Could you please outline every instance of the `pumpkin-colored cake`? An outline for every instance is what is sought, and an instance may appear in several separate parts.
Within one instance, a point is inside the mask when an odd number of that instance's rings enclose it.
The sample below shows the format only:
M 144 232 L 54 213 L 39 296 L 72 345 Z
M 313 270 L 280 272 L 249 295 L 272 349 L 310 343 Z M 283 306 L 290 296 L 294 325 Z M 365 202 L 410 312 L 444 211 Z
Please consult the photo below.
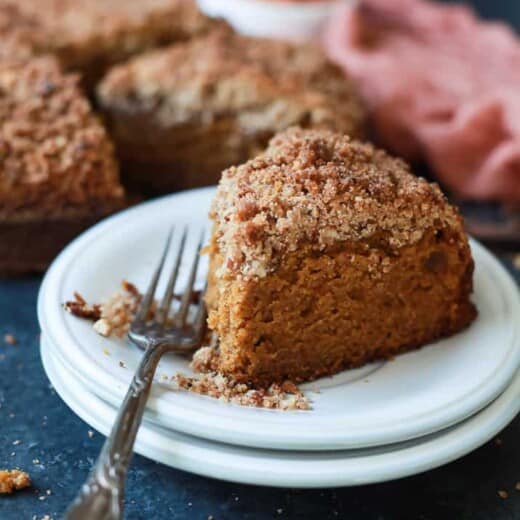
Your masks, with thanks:
M 449 204 L 437 186 L 412 175 L 406 164 L 369 145 L 329 131 L 296 129 L 275 136 L 265 153 L 237 167 L 224 171 L 211 211 L 214 226 L 210 248 L 210 271 L 207 301 L 210 310 L 209 325 L 217 334 L 220 344 L 216 369 L 238 380 L 266 384 L 287 379 L 298 381 L 310 380 L 379 359 L 386 359 L 462 330 L 476 317 L 476 310 L 471 302 L 473 262 L 459 212 Z

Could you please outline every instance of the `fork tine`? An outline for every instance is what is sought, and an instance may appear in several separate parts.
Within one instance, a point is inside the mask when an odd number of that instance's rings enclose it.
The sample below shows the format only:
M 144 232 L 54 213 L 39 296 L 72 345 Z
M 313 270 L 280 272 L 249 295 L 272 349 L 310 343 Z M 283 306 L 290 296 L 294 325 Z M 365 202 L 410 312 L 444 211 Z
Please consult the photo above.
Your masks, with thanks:
M 200 252 L 202 248 L 205 234 L 203 230 L 201 235 L 195 255 L 187 285 L 183 294 L 180 307 L 175 317 L 175 325 L 180 327 L 184 326 L 186 317 L 189 307 L 193 291 L 193 287 L 195 280 L 200 256 Z
M 157 313 L 156 321 L 164 326 L 168 316 L 169 311 L 174 294 L 174 290 L 180 267 L 182 257 L 185 246 L 187 235 L 187 227 L 185 227 L 183 233 L 173 269 L 170 276 L 167 287 Z
M 207 281 L 200 295 L 197 313 L 195 317 L 194 326 L 195 333 L 200 341 L 201 340 L 206 328 L 207 310 L 204 300 L 207 288 Z
M 169 250 L 174 229 L 173 226 L 168 235 L 164 249 L 159 263 L 155 271 L 147 291 L 142 300 L 138 310 L 134 321 L 145 321 L 151 305 L 153 301 L 156 288 L 167 254 Z

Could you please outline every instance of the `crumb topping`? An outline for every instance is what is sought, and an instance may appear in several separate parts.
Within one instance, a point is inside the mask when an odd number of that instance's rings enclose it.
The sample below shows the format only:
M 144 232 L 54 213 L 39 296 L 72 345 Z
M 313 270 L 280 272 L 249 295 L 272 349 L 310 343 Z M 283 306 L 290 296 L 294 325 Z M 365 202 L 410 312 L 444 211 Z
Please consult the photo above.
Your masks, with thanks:
M 14 492 L 28 487 L 32 484 L 29 476 L 26 472 L 16 469 L 12 470 L 0 470 L 0 494 L 10 494 Z
M 306 126 L 325 127 L 352 134 L 359 134 L 363 125 L 364 112 L 352 84 L 336 66 L 329 62 L 324 54 L 316 47 L 308 45 L 295 46 L 285 42 L 245 37 L 221 27 L 203 36 L 140 56 L 111 70 L 99 87 L 99 96 L 102 104 L 111 110 L 132 111 L 150 111 L 151 106 L 158 124 L 168 126 L 189 121 L 210 121 L 215 117 L 235 113 L 241 128 L 248 132 L 279 131 L 297 123 Z
M 76 75 L 62 74 L 56 61 L 50 57 L 34 58 L 27 63 L 7 61 L 0 61 L 0 173 L 0 215 L 22 210 L 36 209 L 45 214 L 51 214 L 64 209 L 110 207 L 122 201 L 123 192 L 118 180 L 118 173 L 113 147 L 104 128 L 93 114 L 90 105 L 79 89 Z
M 142 49 L 174 39 L 180 39 L 207 29 L 213 22 L 199 11 L 194 1 L 188 0 L 132 0 L 110 2 L 105 0 L 83 0 L 79 3 L 75 0 L 0 0 L 0 37 L 14 39 L 30 48 L 36 53 L 49 52 L 56 53 L 64 66 L 76 68 L 100 54 L 110 52 L 113 57 L 122 58 Z
M 461 220 L 457 210 L 449 204 L 437 186 L 412 175 L 407 164 L 370 145 L 351 140 L 349 137 L 323 130 L 305 130 L 294 127 L 272 139 L 266 152 L 238 167 L 231 167 L 223 173 L 210 214 L 216 226 L 216 238 L 218 249 L 225 259 L 217 275 L 238 274 L 245 278 L 262 277 L 276 269 L 284 255 L 294 252 L 303 243 L 315 251 L 322 252 L 338 244 L 349 242 L 359 246 L 383 248 L 391 254 L 403 247 L 418 242 L 428 230 L 451 227 L 462 233 Z

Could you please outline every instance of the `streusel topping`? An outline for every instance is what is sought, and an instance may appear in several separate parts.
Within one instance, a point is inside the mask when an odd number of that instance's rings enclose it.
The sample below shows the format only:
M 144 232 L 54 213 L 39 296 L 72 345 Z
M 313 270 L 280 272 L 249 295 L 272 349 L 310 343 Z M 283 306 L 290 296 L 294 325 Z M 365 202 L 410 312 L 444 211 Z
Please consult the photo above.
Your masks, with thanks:
M 43 214 L 53 214 L 58 211 L 82 207 L 96 207 L 122 200 L 123 192 L 119 182 L 118 170 L 112 144 L 105 130 L 93 113 L 89 103 L 78 88 L 76 75 L 62 74 L 56 61 L 49 56 L 27 61 L 0 61 L 0 214 L 6 215 L 16 211 L 36 209 Z
M 261 277 L 276 269 L 284 255 L 294 252 L 302 244 L 306 244 L 314 251 L 320 252 L 345 242 L 372 247 L 384 247 L 391 255 L 400 248 L 418 242 L 428 230 L 451 227 L 461 232 L 461 221 L 457 210 L 448 203 L 438 187 L 412 175 L 407 164 L 370 145 L 354 141 L 346 136 L 323 130 L 305 130 L 293 128 L 274 137 L 265 153 L 240 166 L 227 169 L 222 176 L 210 215 L 216 225 L 218 247 L 224 259 L 219 276 L 228 273 L 239 274 L 245 278 Z
M 360 133 L 364 120 L 364 111 L 352 85 L 335 65 L 331 64 L 321 50 L 309 45 L 296 46 L 284 42 L 244 37 L 220 26 L 205 36 L 140 56 L 112 70 L 99 86 L 100 103 L 112 108 L 131 112 L 153 108 L 158 124 L 165 126 L 196 120 L 207 121 L 216 116 L 235 113 L 244 131 L 281 130 L 297 122 L 314 127 L 321 126 L 356 135 Z
M 0 0 L 0 34 L 2 38 L 15 36 L 22 39 L 38 52 L 52 52 L 58 54 L 66 66 L 73 66 L 85 60 L 84 52 L 94 56 L 101 48 L 124 56 L 130 54 L 135 47 L 140 48 L 147 43 L 145 35 L 152 44 L 155 37 L 163 37 L 168 41 L 174 31 L 179 39 L 200 32 L 213 25 L 212 20 L 201 13 L 193 0 L 133 0 L 117 1 L 95 0 L 43 0 Z

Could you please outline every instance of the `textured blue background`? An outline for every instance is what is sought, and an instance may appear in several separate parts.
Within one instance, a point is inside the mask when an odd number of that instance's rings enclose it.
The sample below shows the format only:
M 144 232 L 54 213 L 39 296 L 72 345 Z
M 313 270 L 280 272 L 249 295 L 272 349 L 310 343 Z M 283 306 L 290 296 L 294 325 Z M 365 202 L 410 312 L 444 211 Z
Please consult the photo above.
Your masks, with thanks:
M 384 520 L 389 519 L 495 519 L 520 520 L 520 492 L 513 488 L 520 479 L 520 416 L 515 421 L 496 439 L 469 455 L 442 468 L 420 475 L 384 484 L 332 490 L 286 490 L 248 486 L 216 481 L 177 471 L 136 456 L 129 475 L 127 499 L 127 518 L 147 520 L 206 519 L 211 515 L 216 519 L 295 519 L 314 518 L 322 520 L 339 518 Z M 33 488 L 10 497 L 0 498 L 0 520 L 41 518 L 46 513 L 57 520 L 83 481 L 102 444 L 102 437 L 97 432 L 91 439 L 88 434 L 90 428 L 70 411 L 51 388 L 41 366 L 38 347 L 39 337 L 35 305 L 40 278 L 0 281 L 0 467 L 20 467 L 29 469 L 34 481 Z M 484 16 L 505 18 L 520 27 L 520 3 L 516 0 L 505 1 L 474 0 Z M 17 346 L 3 345 L 1 339 L 5 333 L 12 333 L 18 340 Z M 509 491 L 509 498 L 504 500 L 496 492 L 501 489 Z M 513 271 L 507 255 L 503 255 L 506 265 Z M 515 275 L 520 282 L 520 273 L 516 270 Z

